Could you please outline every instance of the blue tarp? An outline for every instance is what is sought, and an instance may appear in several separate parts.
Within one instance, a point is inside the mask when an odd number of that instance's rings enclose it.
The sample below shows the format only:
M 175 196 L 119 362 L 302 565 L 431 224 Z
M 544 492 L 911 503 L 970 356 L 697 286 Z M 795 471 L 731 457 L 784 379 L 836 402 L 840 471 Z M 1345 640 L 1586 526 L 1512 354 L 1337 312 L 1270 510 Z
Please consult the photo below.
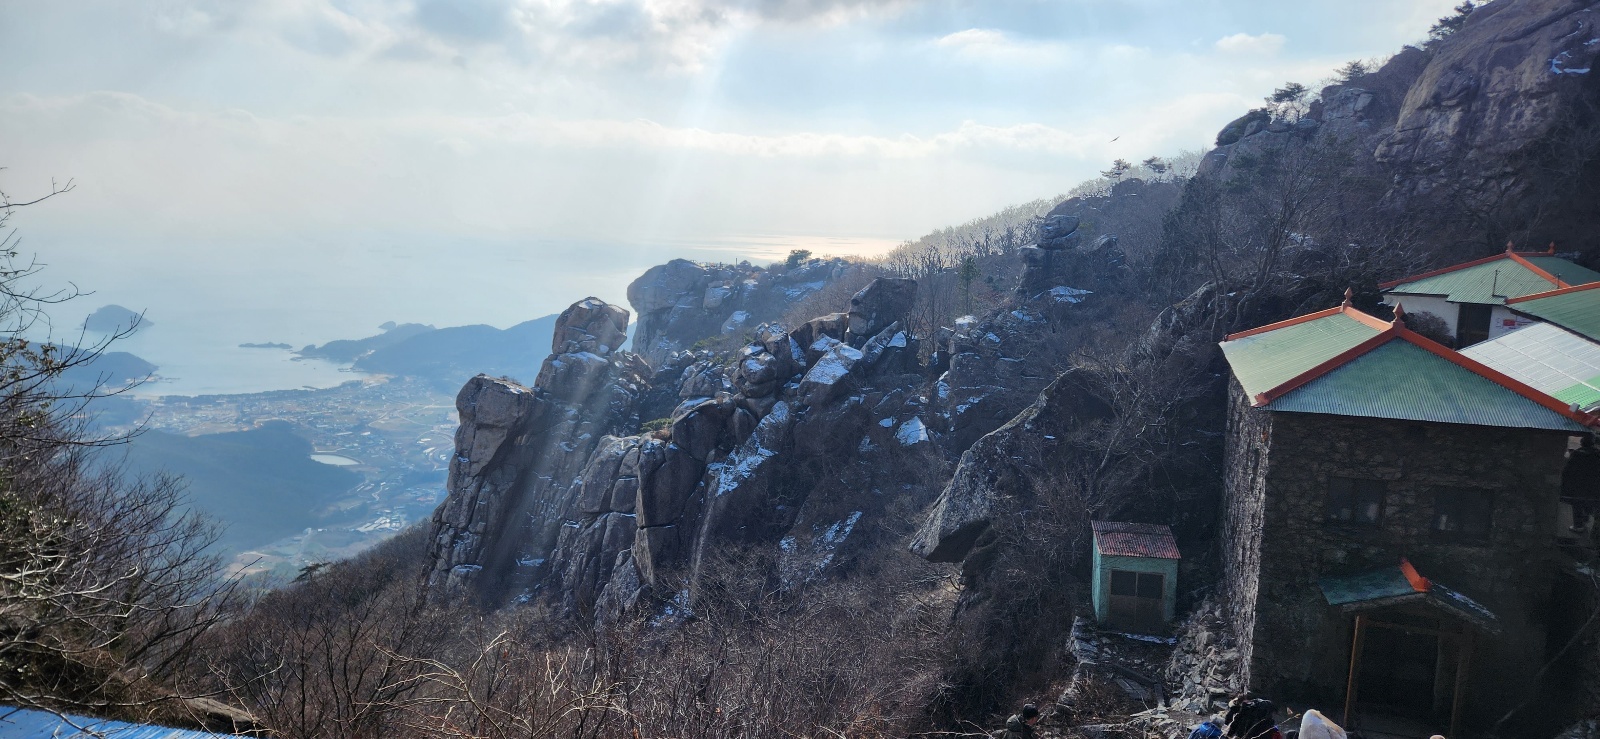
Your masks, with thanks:
M 106 737 L 110 739 L 209 739 L 215 737 L 234 736 L 156 726 L 98 719 L 69 715 L 65 717 L 45 711 L 0 706 L 0 737 L 7 739 L 89 739 L 93 737 Z

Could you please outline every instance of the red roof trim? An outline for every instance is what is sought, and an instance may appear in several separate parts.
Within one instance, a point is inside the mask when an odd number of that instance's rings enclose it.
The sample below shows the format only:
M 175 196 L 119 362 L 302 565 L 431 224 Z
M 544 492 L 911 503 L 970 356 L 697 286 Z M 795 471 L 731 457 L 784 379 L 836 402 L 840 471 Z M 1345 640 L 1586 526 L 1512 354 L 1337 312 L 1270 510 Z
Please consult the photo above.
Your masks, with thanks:
M 1542 277 L 1557 285 L 1560 281 L 1542 269 L 1521 258 L 1522 253 L 1532 256 L 1548 256 L 1548 252 L 1503 252 L 1498 254 L 1419 274 L 1378 284 L 1381 290 L 1388 290 L 1396 286 L 1492 262 L 1498 260 L 1510 258 L 1533 270 Z
M 1600 426 L 1600 417 L 1581 411 L 1575 411 L 1568 405 L 1515 379 L 1406 328 L 1403 321 L 1397 324 L 1384 322 L 1352 308 L 1335 310 L 1351 313 L 1352 317 L 1365 323 L 1372 321 L 1385 328 L 1382 332 L 1296 376 L 1277 386 L 1256 395 L 1251 405 L 1263 408 L 1276 399 L 1325 375 L 1351 361 L 1396 338 L 1405 340 L 1522 396 L 1581 425 L 1591 427 Z M 1323 317 L 1333 313 L 1323 310 L 1314 316 Z M 1291 321 L 1273 325 L 1281 328 Z
M 1516 252 L 1507 252 L 1507 256 L 1514 261 L 1555 285 L 1558 289 L 1568 287 L 1569 285 L 1544 269 L 1539 267 Z
M 1253 403 L 1254 407 L 1266 406 L 1279 397 L 1320 377 L 1387 342 L 1396 336 L 1395 330 L 1391 327 L 1386 330 L 1288 380 L 1277 386 L 1256 395 Z
M 1431 588 L 1431 583 L 1426 577 L 1422 576 L 1406 558 L 1401 558 L 1400 567 L 1402 573 L 1416 592 L 1428 592 Z
M 1539 293 L 1535 293 L 1520 297 L 1506 299 L 1508 305 L 1540 299 L 1600 288 L 1600 282 L 1593 282 L 1575 286 L 1570 286 Z
M 1585 426 L 1595 426 L 1600 423 L 1600 418 L 1585 412 L 1572 410 L 1570 406 L 1511 377 L 1460 353 L 1445 347 L 1421 335 L 1402 327 L 1398 331 L 1399 336 L 1416 345 L 1498 384 L 1548 409 Z
M 1343 306 L 1335 306 L 1335 307 L 1274 323 L 1248 330 L 1227 335 L 1223 340 L 1230 341 L 1273 331 L 1327 317 L 1344 312 Z

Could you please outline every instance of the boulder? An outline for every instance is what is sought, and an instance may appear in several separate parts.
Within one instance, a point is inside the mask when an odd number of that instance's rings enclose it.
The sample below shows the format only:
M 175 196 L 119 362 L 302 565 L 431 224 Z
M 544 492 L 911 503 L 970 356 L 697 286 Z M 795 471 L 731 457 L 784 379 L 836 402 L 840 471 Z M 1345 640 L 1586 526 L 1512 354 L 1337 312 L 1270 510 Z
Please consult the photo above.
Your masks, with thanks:
M 917 281 L 909 278 L 879 278 L 875 279 L 851 298 L 848 329 L 851 337 L 859 337 L 861 343 L 895 321 L 905 319 L 916 302 Z M 857 343 L 853 338 L 851 343 Z
M 1066 248 L 1065 238 L 1075 233 L 1079 226 L 1080 220 L 1078 216 L 1063 214 L 1049 215 L 1039 221 L 1038 228 L 1042 247 L 1048 244 L 1053 245 L 1046 248 Z
M 800 382 L 797 395 L 800 403 L 805 406 L 823 405 L 843 394 L 850 386 L 851 381 L 850 372 L 862 357 L 862 352 L 840 342 L 828 349 L 806 373 Z
M 625 309 L 611 305 L 597 298 L 589 297 L 570 306 L 557 319 L 552 342 L 552 352 L 556 354 L 585 352 L 605 357 L 625 342 L 630 313 Z
M 612 511 L 613 489 L 617 484 L 621 465 L 625 458 L 632 454 L 637 465 L 637 449 L 641 439 L 637 437 L 623 437 L 606 436 L 601 439 L 592 455 L 580 481 L 575 504 L 577 512 L 593 515 Z
M 674 420 L 671 426 L 671 439 L 674 446 L 682 449 L 699 462 L 706 462 L 723 441 L 727 420 L 736 409 L 730 395 L 721 394 L 716 398 L 702 401 Z
M 679 523 L 685 512 L 685 505 L 699 483 L 704 465 L 676 444 L 668 444 L 664 449 L 663 459 L 660 465 L 641 474 L 635 510 L 640 528 L 657 527 Z
M 537 377 L 536 385 L 557 398 L 570 402 L 583 402 L 606 385 L 611 364 L 604 358 L 592 352 L 552 354 L 546 358 Z
M 710 360 L 704 360 L 690 365 L 683 373 L 683 379 L 679 387 L 679 397 L 686 399 L 693 398 L 706 398 L 731 389 L 731 385 L 726 381 L 725 372 L 721 365 Z
M 735 368 L 732 385 L 735 391 L 748 397 L 764 397 L 772 395 L 781 379 L 787 379 L 787 375 L 780 378 L 780 368 L 789 365 L 777 356 L 755 347 L 757 352 L 743 356 Z

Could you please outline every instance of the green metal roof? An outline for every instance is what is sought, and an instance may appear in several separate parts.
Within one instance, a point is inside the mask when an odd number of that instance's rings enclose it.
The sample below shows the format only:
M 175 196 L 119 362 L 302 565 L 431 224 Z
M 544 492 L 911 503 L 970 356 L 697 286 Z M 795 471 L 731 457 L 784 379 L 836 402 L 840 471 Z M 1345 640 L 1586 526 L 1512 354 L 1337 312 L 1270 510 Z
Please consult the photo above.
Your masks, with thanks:
M 1600 281 L 1600 273 L 1581 266 L 1560 257 L 1548 256 L 1524 256 L 1528 261 L 1557 277 L 1570 286 L 1582 285 Z
M 1532 428 L 1579 432 L 1585 429 L 1581 425 L 1491 380 L 1408 341 L 1397 337 L 1271 402 L 1271 411 L 1301 412 L 1515 428 Z
M 1469 597 L 1436 581 L 1423 580 L 1420 589 L 1408 579 L 1402 565 L 1349 575 L 1322 577 L 1317 583 L 1327 603 L 1349 610 L 1365 610 L 1409 603 L 1426 604 L 1443 610 L 1466 622 L 1491 633 L 1498 633 L 1501 629 L 1498 616 L 1491 610 Z
M 1223 342 L 1221 346 L 1230 365 L 1249 398 L 1278 386 L 1377 335 L 1380 331 L 1341 312 L 1326 317 L 1288 326 L 1272 331 Z
M 1559 286 L 1513 259 L 1506 257 L 1394 285 L 1384 292 L 1444 296 L 1447 300 L 1460 303 L 1503 304 L 1506 299 L 1554 290 Z M 1557 257 L 1545 255 L 1519 255 L 1531 263 L 1572 285 L 1579 285 L 1600 281 L 1600 274 Z
M 1600 287 L 1513 303 L 1508 306 L 1515 310 L 1555 324 L 1594 340 L 1600 341 Z
M 1461 354 L 1484 364 L 1570 405 L 1575 404 L 1587 412 L 1600 406 L 1600 344 L 1549 323 L 1533 323 L 1489 341 L 1484 341 L 1462 350 Z
M 1351 575 L 1322 577 L 1318 583 L 1328 604 L 1337 606 L 1412 595 L 1419 592 L 1412 584 L 1398 565 Z

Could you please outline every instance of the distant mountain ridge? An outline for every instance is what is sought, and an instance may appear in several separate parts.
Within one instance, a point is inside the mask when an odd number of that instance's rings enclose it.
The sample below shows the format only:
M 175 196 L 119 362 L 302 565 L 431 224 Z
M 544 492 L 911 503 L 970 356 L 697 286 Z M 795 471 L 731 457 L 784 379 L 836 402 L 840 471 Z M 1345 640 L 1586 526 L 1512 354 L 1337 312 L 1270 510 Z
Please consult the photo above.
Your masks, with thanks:
M 440 328 L 422 324 L 385 324 L 383 333 L 361 339 L 332 341 L 320 346 L 308 346 L 298 352 L 299 357 L 351 362 L 355 369 L 371 373 L 414 377 L 427 380 L 452 393 L 471 377 L 481 372 L 499 376 L 530 377 L 537 373 L 552 341 L 557 316 L 549 315 L 500 329 L 485 324 Z

